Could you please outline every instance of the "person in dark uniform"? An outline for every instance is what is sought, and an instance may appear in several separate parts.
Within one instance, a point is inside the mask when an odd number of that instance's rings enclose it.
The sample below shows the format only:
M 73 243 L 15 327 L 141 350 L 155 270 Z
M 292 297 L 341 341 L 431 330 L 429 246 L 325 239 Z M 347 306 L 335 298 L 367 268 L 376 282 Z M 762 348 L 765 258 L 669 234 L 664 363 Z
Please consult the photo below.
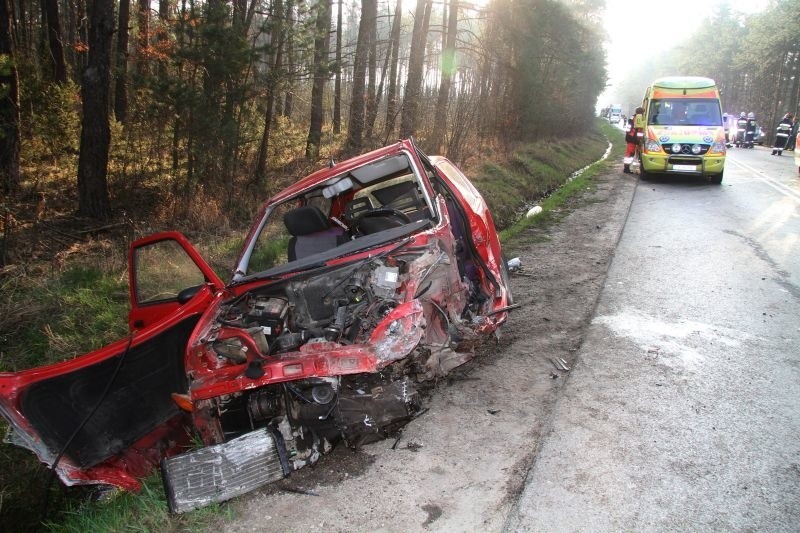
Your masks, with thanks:
M 758 125 L 757 124 L 754 113 L 750 112 L 747 117 L 746 127 L 745 134 L 745 147 L 750 148 L 754 148 L 754 141 L 756 134 Z
M 786 151 L 794 151 L 796 147 L 796 139 L 798 132 L 798 117 L 795 113 L 792 124 L 792 128 L 787 144 L 785 148 Z
M 745 134 L 747 123 L 747 117 L 745 112 L 741 112 L 739 117 L 736 122 L 736 131 L 735 144 L 737 148 L 744 144 Z
M 788 141 L 793 127 L 792 120 L 792 116 L 790 113 L 786 113 L 776 127 L 776 134 L 775 141 L 771 155 L 776 155 L 780 156 Z

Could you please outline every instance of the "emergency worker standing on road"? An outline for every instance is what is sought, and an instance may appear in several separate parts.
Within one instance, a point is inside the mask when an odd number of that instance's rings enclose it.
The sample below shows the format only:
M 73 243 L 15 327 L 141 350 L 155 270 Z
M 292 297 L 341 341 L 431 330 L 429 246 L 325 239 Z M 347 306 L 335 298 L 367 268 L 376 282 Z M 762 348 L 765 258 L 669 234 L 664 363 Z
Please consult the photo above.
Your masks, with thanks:
M 628 119 L 625 131 L 626 151 L 624 159 L 624 173 L 631 173 L 630 166 L 634 159 L 639 142 L 643 136 L 643 132 L 642 128 L 637 128 L 635 125 L 637 117 L 641 117 L 644 111 L 642 107 L 637 107 L 635 111 L 634 116 Z
M 776 127 L 776 136 L 774 146 L 771 155 L 776 155 L 780 156 L 787 143 L 792 130 L 792 116 L 790 113 L 786 113 Z
M 753 148 L 757 129 L 757 124 L 754 113 L 750 112 L 747 117 L 746 129 L 745 134 L 745 146 L 748 148 Z
M 737 148 L 743 145 L 745 141 L 745 133 L 747 126 L 747 117 L 745 112 L 741 112 L 739 117 L 736 123 L 736 146 Z
M 799 115 L 795 114 L 792 124 L 792 129 L 786 146 L 784 150 L 789 151 L 794 151 L 796 147 L 796 137 L 799 132 L 798 129 L 798 116 Z

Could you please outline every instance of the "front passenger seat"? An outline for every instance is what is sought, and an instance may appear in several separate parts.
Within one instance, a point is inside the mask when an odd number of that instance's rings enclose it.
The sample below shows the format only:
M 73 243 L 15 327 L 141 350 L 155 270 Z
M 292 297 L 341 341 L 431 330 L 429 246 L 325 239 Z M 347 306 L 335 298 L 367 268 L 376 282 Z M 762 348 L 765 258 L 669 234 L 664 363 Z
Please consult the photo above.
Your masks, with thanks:
M 348 240 L 343 228 L 330 225 L 327 218 L 320 209 L 314 206 L 301 206 L 284 214 L 284 223 L 288 231 L 292 236 L 289 241 L 288 250 L 288 261 L 294 261 L 334 248 Z

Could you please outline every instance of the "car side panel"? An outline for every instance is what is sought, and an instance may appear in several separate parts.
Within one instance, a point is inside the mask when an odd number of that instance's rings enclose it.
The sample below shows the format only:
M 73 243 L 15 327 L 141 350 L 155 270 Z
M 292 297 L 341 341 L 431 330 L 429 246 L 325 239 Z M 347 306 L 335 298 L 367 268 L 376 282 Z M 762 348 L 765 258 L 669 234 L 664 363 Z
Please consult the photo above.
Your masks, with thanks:
M 440 176 L 444 179 L 466 213 L 475 250 L 485 265 L 491 272 L 495 279 L 499 283 L 502 258 L 501 248 L 494 223 L 486 203 L 480 194 L 464 175 L 451 163 L 447 159 L 440 157 L 432 157 L 431 160 Z M 498 306 L 507 304 L 498 302 Z

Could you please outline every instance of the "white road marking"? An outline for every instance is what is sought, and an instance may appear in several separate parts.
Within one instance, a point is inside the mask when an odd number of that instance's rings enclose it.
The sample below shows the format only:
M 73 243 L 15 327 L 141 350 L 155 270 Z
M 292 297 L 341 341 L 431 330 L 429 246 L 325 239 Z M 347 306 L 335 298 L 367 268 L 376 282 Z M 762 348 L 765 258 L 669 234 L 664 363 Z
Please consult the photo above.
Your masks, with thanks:
M 771 187 L 780 193 L 790 197 L 800 203 L 800 194 L 786 185 L 766 175 L 766 173 L 739 161 L 728 159 L 729 162 L 737 166 L 754 174 L 753 178 Z

